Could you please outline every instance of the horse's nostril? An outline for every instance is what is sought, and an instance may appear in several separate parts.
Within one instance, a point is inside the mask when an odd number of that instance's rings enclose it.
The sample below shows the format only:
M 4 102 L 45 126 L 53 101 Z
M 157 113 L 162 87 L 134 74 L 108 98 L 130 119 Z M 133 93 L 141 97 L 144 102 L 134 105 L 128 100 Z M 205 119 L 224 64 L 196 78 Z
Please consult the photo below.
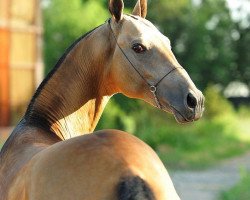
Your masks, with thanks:
M 187 104 L 189 108 L 195 108 L 197 105 L 197 100 L 192 93 L 189 93 L 187 96 Z

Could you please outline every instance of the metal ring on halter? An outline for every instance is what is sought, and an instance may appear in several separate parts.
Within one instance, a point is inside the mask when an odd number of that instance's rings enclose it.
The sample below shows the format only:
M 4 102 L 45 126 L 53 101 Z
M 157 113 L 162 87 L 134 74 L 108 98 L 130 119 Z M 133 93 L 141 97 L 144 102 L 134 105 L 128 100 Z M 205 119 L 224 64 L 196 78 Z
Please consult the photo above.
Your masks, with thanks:
M 150 92 L 155 93 L 157 89 L 155 86 L 150 86 Z
M 156 95 L 157 87 L 152 85 L 150 85 L 150 92 L 152 92 L 152 94 L 153 94 L 156 105 L 159 109 L 161 109 L 161 105 Z

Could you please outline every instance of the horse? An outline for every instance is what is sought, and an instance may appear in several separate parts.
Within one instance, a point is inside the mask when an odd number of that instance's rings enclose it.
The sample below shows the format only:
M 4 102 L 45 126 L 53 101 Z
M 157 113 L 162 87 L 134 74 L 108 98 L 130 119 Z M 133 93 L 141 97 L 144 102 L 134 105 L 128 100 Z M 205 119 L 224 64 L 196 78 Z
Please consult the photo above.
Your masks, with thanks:
M 127 133 L 117 130 L 104 130 L 93 132 L 106 104 L 114 94 L 121 93 L 131 98 L 141 99 L 159 109 L 173 114 L 179 123 L 187 123 L 200 119 L 204 108 L 204 98 L 200 90 L 198 90 L 185 70 L 178 62 L 172 52 L 169 39 L 161 33 L 152 23 L 145 19 L 147 12 L 147 0 L 138 0 L 131 15 L 123 13 L 124 5 L 123 0 L 109 0 L 109 9 L 112 17 L 101 25 L 76 40 L 67 50 L 37 89 L 28 106 L 27 111 L 2 148 L 0 155 L 0 200 L 62 200 L 66 199 L 109 200 L 142 200 L 179 200 L 178 196 L 166 169 L 154 151 L 139 139 Z

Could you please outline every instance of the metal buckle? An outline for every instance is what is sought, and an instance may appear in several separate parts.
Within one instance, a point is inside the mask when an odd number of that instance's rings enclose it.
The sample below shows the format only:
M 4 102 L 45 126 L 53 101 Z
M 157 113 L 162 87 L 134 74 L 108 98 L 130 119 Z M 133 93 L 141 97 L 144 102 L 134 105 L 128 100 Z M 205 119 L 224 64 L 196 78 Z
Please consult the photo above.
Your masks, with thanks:
M 155 86 L 150 86 L 150 91 L 153 93 L 155 93 L 157 89 Z

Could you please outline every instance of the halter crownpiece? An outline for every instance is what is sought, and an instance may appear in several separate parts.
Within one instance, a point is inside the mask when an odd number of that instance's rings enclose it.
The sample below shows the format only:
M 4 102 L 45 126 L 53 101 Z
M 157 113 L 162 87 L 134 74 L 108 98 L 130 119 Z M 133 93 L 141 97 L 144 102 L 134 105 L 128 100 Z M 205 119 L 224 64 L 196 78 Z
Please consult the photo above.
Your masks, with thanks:
M 111 26 L 111 17 L 108 21 L 109 26 L 116 43 L 118 47 L 125 57 L 130 64 L 139 75 L 146 83 L 149 87 L 149 91 L 153 94 L 154 98 L 157 108 L 162 109 L 162 107 L 156 93 L 157 91 L 157 87 L 161 81 L 174 71 L 178 68 L 184 69 L 182 68 L 184 67 L 175 67 L 173 68 L 160 79 L 156 84 L 152 85 L 149 83 L 139 71 L 130 60 L 123 50 L 120 46 L 114 33 Z

